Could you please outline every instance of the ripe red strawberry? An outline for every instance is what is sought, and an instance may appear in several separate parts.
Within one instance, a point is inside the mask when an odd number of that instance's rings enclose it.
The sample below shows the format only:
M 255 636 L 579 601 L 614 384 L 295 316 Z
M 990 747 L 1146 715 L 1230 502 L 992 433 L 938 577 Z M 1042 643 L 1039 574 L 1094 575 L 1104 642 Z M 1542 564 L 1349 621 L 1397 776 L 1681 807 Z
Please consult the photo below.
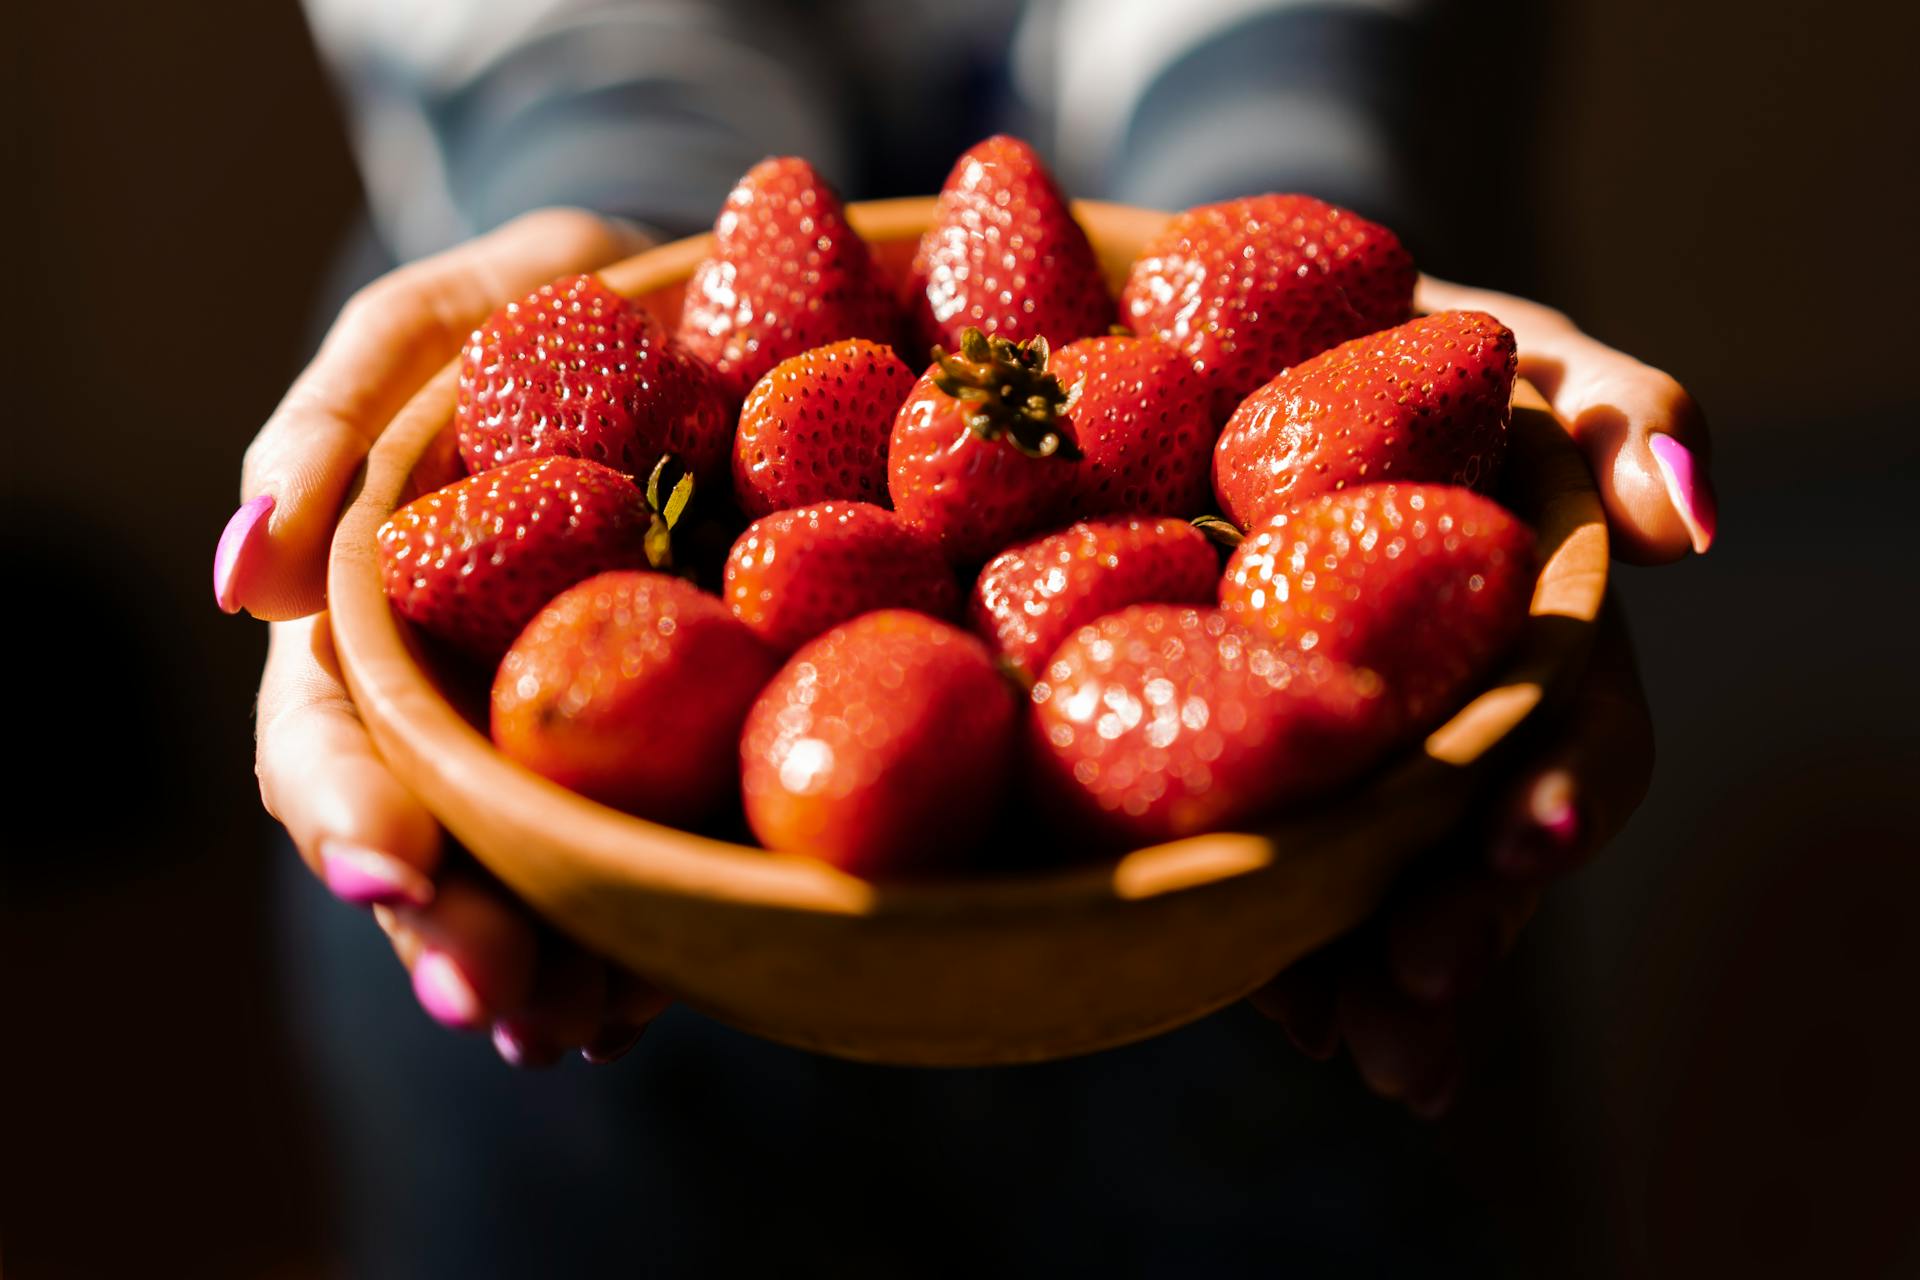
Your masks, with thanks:
M 1444 312 L 1344 343 L 1287 370 L 1250 395 L 1232 415 L 1216 446 L 1213 462 L 1214 489 L 1225 514 L 1244 529 L 1320 494 L 1365 481 L 1443 482 L 1483 487 L 1493 482 L 1504 456 L 1517 359 L 1514 335 L 1491 316 L 1478 312 Z
M 1391 730 L 1377 675 L 1261 640 L 1217 610 L 1164 605 L 1135 605 L 1079 629 L 1053 656 L 1031 696 L 1042 778 L 1073 818 L 1122 842 L 1136 845 L 1239 824 L 1356 776 L 1390 745 Z
M 1178 214 L 1136 259 L 1121 297 L 1121 310 L 1136 333 L 1156 335 L 1185 352 L 1214 390 L 1214 421 L 1223 421 L 1242 397 L 1286 367 L 1348 339 L 1403 322 L 1409 315 L 1416 274 L 1412 259 L 1391 231 L 1348 211 L 1307 196 L 1268 194 L 1197 207 Z
M 395 512 L 377 534 L 386 590 L 397 612 L 422 628 L 493 664 L 545 603 L 573 583 L 605 570 L 647 565 L 647 538 L 654 513 L 629 478 L 599 464 L 565 456 L 527 459 L 472 476 L 417 499 Z
M 891 291 L 865 244 L 847 223 L 839 197 L 809 163 L 793 156 L 766 159 L 749 170 L 731 192 L 715 225 L 712 254 L 698 265 L 688 285 L 677 336 L 689 349 L 712 365 L 733 403 L 740 403 L 754 384 L 780 361 L 834 341 L 856 337 L 891 343 L 900 319 Z
M 591 459 L 636 476 L 648 476 L 662 455 L 670 453 L 705 480 L 721 473 L 731 426 L 729 410 L 709 370 L 674 343 L 640 307 L 614 292 L 596 276 L 582 275 L 559 280 L 495 312 L 473 335 L 461 361 L 456 425 L 460 451 L 470 470 L 477 473 L 527 457 L 560 455 Z
M 883 504 L 887 502 L 887 450 L 895 415 L 917 379 L 890 347 L 860 339 L 852 339 L 812 349 L 782 361 L 755 384 L 742 410 L 733 451 L 734 488 L 742 510 L 752 517 L 836 498 Z
M 1179 519 L 1138 516 L 1077 523 L 1066 529 L 1004 551 L 984 567 L 971 595 L 969 625 L 993 647 L 1002 662 L 1028 684 L 1039 678 L 1046 660 L 1077 629 L 1125 606 L 1139 603 L 1212 604 L 1218 591 L 1219 560 L 1212 541 L 1192 525 Z
M 960 590 L 937 544 L 930 536 L 880 507 L 860 502 L 829 502 L 768 515 L 750 525 L 734 544 L 724 570 L 723 597 L 732 613 L 775 649 L 786 652 L 840 623 L 877 609 L 893 606 L 945 617 L 957 612 Z
M 1251 532 L 1230 558 L 1220 586 L 1221 607 L 1229 616 L 1277 641 L 1380 673 L 1411 729 L 1423 729 L 1453 708 L 1513 642 L 1525 620 L 1534 585 L 1534 533 L 1492 500 L 1454 486 L 1370 484 L 1325 495 L 1294 512 L 1277 516 Z
M 1192 516 L 1207 506 L 1215 432 L 1206 388 L 1188 361 L 1163 342 L 1129 336 L 1103 336 L 1080 339 L 1052 353 L 1045 367 L 1067 393 L 1059 414 L 1081 453 L 1069 512 L 1076 516 L 1144 513 Z
M 944 355 L 916 384 L 896 417 L 889 446 L 889 492 L 899 517 L 931 533 L 954 564 L 975 565 L 1018 537 L 1059 521 L 1068 510 L 1078 478 L 1078 451 L 1058 416 L 1067 393 L 1047 370 L 1048 348 L 1044 338 L 1017 345 L 968 329 L 958 355 Z
M 941 191 L 933 223 L 923 235 L 907 281 L 907 308 L 922 343 L 957 348 L 967 327 L 1014 340 L 1042 337 L 1057 345 L 1106 331 L 1115 321 L 1115 310 L 1094 252 L 1053 177 L 1027 143 L 1005 135 L 988 138 L 960 156 Z
M 683 580 L 654 572 L 605 573 L 575 585 L 542 610 L 510 649 L 499 668 L 492 690 L 492 737 L 498 749 L 535 772 L 596 800 L 656 821 L 688 826 L 713 813 L 733 791 L 739 730 L 748 709 L 777 666 L 777 658 L 716 599 Z
M 859 876 L 888 876 L 936 870 L 960 862 L 997 813 L 1015 744 L 1016 700 L 979 640 L 943 622 L 905 610 L 884 610 L 836 627 L 798 650 L 753 706 L 739 746 L 746 816 L 756 836 L 769 848 L 812 855 Z

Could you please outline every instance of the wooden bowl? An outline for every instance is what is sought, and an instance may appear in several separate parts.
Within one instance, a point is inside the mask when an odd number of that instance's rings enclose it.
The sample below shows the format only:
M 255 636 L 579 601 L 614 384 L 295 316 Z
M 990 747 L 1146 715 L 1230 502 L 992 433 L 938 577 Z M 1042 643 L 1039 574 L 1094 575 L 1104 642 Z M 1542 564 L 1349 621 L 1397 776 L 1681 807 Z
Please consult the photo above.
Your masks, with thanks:
M 1543 562 L 1525 640 L 1496 681 L 1423 743 L 1360 787 L 1260 830 L 1209 834 L 1134 852 L 1114 862 L 1022 876 L 879 886 L 808 859 L 779 855 L 646 822 L 586 800 L 511 763 L 443 696 L 381 590 L 375 530 L 414 491 L 416 467 L 432 476 L 450 457 L 456 371 L 448 366 L 416 395 L 378 440 L 332 546 L 329 587 L 333 633 L 350 692 L 385 761 L 478 859 L 555 926 L 721 1021 L 783 1043 L 851 1058 L 905 1064 L 964 1065 L 1039 1061 L 1126 1043 L 1184 1024 L 1244 996 L 1299 957 L 1364 920 L 1403 864 L 1460 820 L 1497 746 L 1580 672 L 1608 573 L 1604 519 L 1585 466 L 1540 398 L 1523 386 L 1516 397 L 1507 498 L 1540 534 Z M 605 271 L 611 284 L 672 322 L 706 236 L 659 247 Z M 1166 221 L 1163 213 L 1086 202 L 1075 207 L 1116 287 L 1141 244 Z M 931 199 L 853 205 L 850 218 L 888 266 L 898 270 L 931 216 Z

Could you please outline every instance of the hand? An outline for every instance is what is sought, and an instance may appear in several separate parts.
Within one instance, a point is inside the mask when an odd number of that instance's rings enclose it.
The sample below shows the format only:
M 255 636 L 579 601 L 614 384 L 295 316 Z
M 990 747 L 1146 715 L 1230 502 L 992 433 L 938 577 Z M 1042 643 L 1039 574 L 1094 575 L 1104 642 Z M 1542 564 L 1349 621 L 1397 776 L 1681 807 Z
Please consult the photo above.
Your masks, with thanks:
M 214 586 L 220 606 L 273 621 L 258 705 L 256 769 L 265 806 L 289 831 L 304 860 L 338 897 L 375 910 L 429 1015 L 462 1030 L 491 1027 L 501 1055 L 520 1066 L 553 1061 L 568 1047 L 582 1046 L 591 1061 L 619 1056 L 664 1003 L 658 994 L 548 931 L 468 860 L 447 854 L 435 819 L 383 766 L 343 685 L 324 611 L 327 551 L 347 489 L 374 438 L 415 391 L 449 359 L 493 308 L 561 275 L 595 269 L 647 247 L 640 233 L 585 212 L 547 209 L 441 254 L 401 268 L 357 292 L 247 451 L 240 507 L 226 528 L 215 555 Z
M 1451 1103 L 1461 1075 L 1456 1021 L 1461 1003 L 1512 945 L 1546 885 L 1583 863 L 1623 826 L 1645 794 L 1654 755 L 1651 723 L 1623 619 L 1611 601 L 1602 616 L 1590 667 L 1546 755 L 1498 792 L 1479 827 L 1468 830 L 1460 847 L 1440 850 L 1414 870 L 1367 926 L 1293 966 L 1252 998 L 1256 1007 L 1281 1023 L 1300 1050 L 1317 1059 L 1330 1058 L 1344 1043 L 1369 1087 L 1425 1116 L 1437 1116 Z M 1706 465 L 1708 443 L 1703 418 L 1675 380 L 1583 335 L 1563 316 L 1537 304 L 1423 278 L 1417 300 L 1421 310 L 1476 309 L 1491 312 L 1517 333 L 1521 373 L 1548 398 L 1593 468 L 1615 548 L 1624 559 L 1655 564 L 1707 549 L 1714 536 L 1716 506 Z
M 1657 564 L 1708 551 L 1715 534 L 1717 507 L 1709 473 L 1710 443 L 1705 422 L 1694 400 L 1674 378 L 1582 333 L 1566 316 L 1540 304 L 1506 295 L 1452 284 L 1422 276 L 1415 296 L 1417 310 L 1485 310 L 1516 333 L 1520 376 L 1533 383 L 1552 406 L 1587 459 L 1607 514 L 1615 555 L 1636 564 Z

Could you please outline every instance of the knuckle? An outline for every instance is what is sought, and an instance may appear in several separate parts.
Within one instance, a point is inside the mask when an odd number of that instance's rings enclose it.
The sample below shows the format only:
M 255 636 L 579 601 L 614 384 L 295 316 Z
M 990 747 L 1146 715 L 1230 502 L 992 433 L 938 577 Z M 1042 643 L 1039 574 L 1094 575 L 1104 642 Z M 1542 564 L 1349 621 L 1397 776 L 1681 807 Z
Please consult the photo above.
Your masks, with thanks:
M 357 713 L 344 695 L 325 694 L 311 699 L 291 702 L 258 718 L 256 730 L 256 775 L 269 787 L 283 773 L 288 762 L 298 760 L 304 739 L 312 736 L 312 730 L 322 728 L 327 717 L 350 716 L 357 720 Z
M 344 332 L 358 332 L 409 348 L 419 343 L 456 344 L 466 337 L 470 327 L 463 320 L 465 302 L 460 295 L 460 272 L 441 259 L 426 259 L 403 265 L 363 287 L 344 306 L 335 327 Z
M 241 459 L 241 473 L 243 492 L 258 489 L 260 479 L 267 469 L 268 460 L 266 427 L 247 444 Z
M 256 784 L 262 807 L 268 815 L 278 821 L 283 821 L 283 816 L 276 801 L 275 789 L 272 783 L 272 774 L 260 757 L 256 754 L 255 768 Z
M 341 308 L 335 322 L 336 327 L 344 330 L 362 327 L 390 307 L 396 273 L 387 274 L 359 287 L 348 298 Z
M 393 326 L 402 322 L 419 307 L 422 295 L 432 288 L 433 274 L 427 262 L 414 262 L 399 266 L 356 290 L 341 308 L 335 327 L 344 331 Z
M 256 723 L 254 772 L 262 806 L 269 815 L 278 821 L 285 821 L 279 799 L 277 758 L 268 739 L 268 731 L 272 722 L 279 720 L 277 716 L 266 722 Z
M 581 209 L 569 207 L 550 207 L 533 211 L 515 220 L 515 227 L 546 242 L 563 256 L 582 260 L 599 256 L 610 251 L 613 238 L 607 223 L 600 216 Z
M 1672 422 L 1683 429 L 1704 427 L 1704 415 L 1697 400 L 1678 379 L 1664 371 L 1656 371 L 1659 396 L 1666 406 L 1668 416 Z
M 444 273 L 423 274 L 417 286 L 416 302 L 430 338 L 436 345 L 454 347 L 464 343 L 473 327 L 468 318 L 478 300 L 470 300 L 462 296 L 464 281 L 453 279 Z

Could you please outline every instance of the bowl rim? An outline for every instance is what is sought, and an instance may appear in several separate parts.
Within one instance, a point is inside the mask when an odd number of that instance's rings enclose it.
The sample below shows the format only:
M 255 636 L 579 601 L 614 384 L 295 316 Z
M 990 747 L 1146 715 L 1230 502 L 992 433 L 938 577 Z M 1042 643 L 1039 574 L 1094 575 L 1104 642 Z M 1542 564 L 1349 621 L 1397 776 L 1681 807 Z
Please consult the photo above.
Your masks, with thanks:
M 1543 552 L 1526 633 L 1494 680 L 1400 761 L 1381 767 L 1359 784 L 1252 830 L 1209 832 L 1128 852 L 1115 859 L 1053 868 L 873 884 L 815 860 L 669 827 L 606 807 L 534 774 L 507 758 L 446 699 L 418 664 L 384 593 L 375 541 L 376 530 L 405 498 L 414 470 L 451 420 L 457 385 L 457 356 L 418 390 L 377 438 L 352 488 L 331 546 L 328 571 L 329 619 L 337 657 L 351 697 L 383 758 L 441 821 L 453 828 L 483 812 L 490 823 L 533 832 L 567 831 L 571 866 L 546 868 L 562 897 L 615 882 L 656 893 L 728 900 L 775 910 L 838 915 L 915 915 L 1069 910 L 1188 891 L 1261 871 L 1365 807 L 1393 804 L 1477 765 L 1559 693 L 1583 665 L 1608 584 L 1609 550 L 1605 520 L 1591 475 L 1565 429 L 1533 387 L 1516 383 L 1509 466 L 1518 458 L 1534 478 L 1524 516 L 1537 532 Z M 1111 278 L 1123 272 L 1135 246 L 1172 216 L 1162 211 L 1076 200 L 1074 214 L 1088 231 Z M 598 272 L 616 290 L 630 296 L 681 284 L 706 253 L 712 237 L 702 234 L 658 246 Z M 916 237 L 933 213 L 932 197 L 849 204 L 849 221 L 870 242 Z

